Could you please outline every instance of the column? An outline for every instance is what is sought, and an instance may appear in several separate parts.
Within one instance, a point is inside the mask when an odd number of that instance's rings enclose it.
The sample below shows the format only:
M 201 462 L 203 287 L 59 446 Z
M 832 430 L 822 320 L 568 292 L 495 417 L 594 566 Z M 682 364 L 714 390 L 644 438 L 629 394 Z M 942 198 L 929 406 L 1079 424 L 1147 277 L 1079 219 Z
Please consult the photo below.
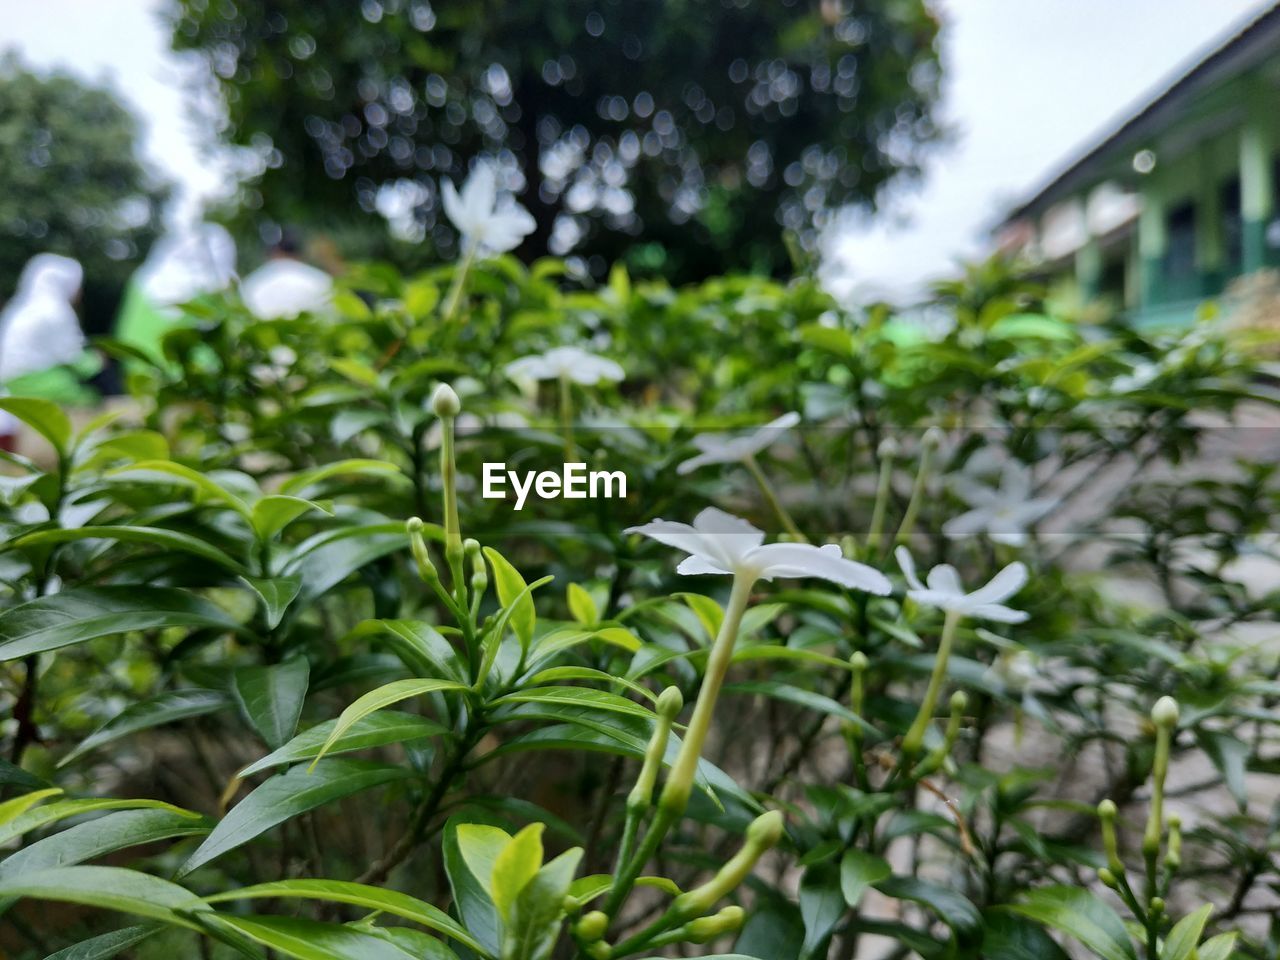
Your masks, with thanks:
M 1241 130 L 1239 157 L 1241 192 L 1243 272 L 1247 273 L 1262 268 L 1267 262 L 1266 229 L 1275 212 L 1274 184 L 1272 178 L 1272 157 L 1270 132 L 1264 113 L 1267 95 L 1264 88 L 1254 86 L 1248 93 L 1248 111 L 1245 124 Z
M 1222 185 L 1208 144 L 1202 144 L 1197 156 L 1196 243 L 1196 266 L 1200 281 L 1202 294 L 1213 295 L 1221 291 L 1225 280 L 1225 248 L 1223 234 L 1221 199 Z
M 1151 174 L 1142 179 L 1140 188 L 1141 206 L 1138 223 L 1138 254 L 1140 278 L 1138 304 L 1141 309 L 1162 302 L 1164 287 L 1164 258 L 1167 248 L 1166 201 L 1155 177 L 1159 174 Z

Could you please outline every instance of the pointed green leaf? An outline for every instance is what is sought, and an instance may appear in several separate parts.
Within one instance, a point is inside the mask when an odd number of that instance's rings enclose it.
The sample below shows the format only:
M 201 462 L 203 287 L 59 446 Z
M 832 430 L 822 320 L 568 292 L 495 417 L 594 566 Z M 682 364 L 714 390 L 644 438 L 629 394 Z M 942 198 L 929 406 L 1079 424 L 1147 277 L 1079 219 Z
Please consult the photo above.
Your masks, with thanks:
M 0 878 L 0 898 L 26 898 L 74 903 L 136 915 L 194 929 L 196 925 L 174 911 L 209 910 L 194 894 L 177 885 L 150 875 L 121 868 L 101 866 L 66 866 L 46 869 Z
M 205 898 L 208 903 L 257 898 L 278 899 L 305 899 L 348 904 L 379 911 L 410 920 L 442 933 L 474 950 L 483 952 L 481 945 L 459 923 L 435 906 L 400 892 L 358 883 L 317 879 L 295 879 L 265 883 L 224 892 Z
M 330 509 L 316 502 L 298 497 L 281 495 L 268 495 L 254 504 L 251 511 L 250 521 L 255 533 L 260 540 L 269 540 L 294 521 L 306 513 L 315 510 L 328 514 L 333 513 Z
M 175 690 L 162 693 L 151 699 L 134 704 L 126 708 L 90 735 L 79 742 L 76 747 L 59 761 L 60 767 L 71 763 L 90 752 L 106 744 L 135 733 L 183 720 L 210 714 L 229 706 L 230 701 L 226 694 L 215 690 L 197 688 Z
M 286 773 L 272 777 L 254 790 L 230 810 L 209 836 L 180 869 L 179 876 L 184 876 L 291 818 L 334 801 L 368 789 L 410 776 L 412 771 L 402 766 L 335 758 L 323 762 L 312 771 L 297 766 Z
M 163 928 L 157 925 L 137 925 L 93 937 L 49 955 L 45 960 L 110 960 L 118 955 L 124 950 L 154 935 Z
M 284 576 L 265 578 L 242 576 L 241 580 L 247 584 L 262 601 L 268 628 L 274 630 L 280 623 L 288 607 L 297 596 L 301 587 L 301 578 L 297 576 Z
M 843 855 L 840 865 L 840 880 L 841 890 L 848 907 L 856 909 L 866 889 L 892 875 L 892 870 L 889 864 L 884 858 L 856 849 L 849 849 Z
M 358 721 L 381 709 L 415 696 L 440 691 L 461 691 L 467 689 L 464 685 L 455 681 L 434 679 L 407 679 L 389 683 L 361 696 L 342 712 L 322 749 L 313 765 Z
M 278 491 L 282 494 L 300 496 L 309 488 L 332 477 L 349 475 L 358 476 L 400 475 L 400 469 L 393 463 L 380 460 L 354 458 L 342 460 L 301 472 L 281 484 Z
M 274 951 L 297 960 L 437 960 L 423 954 L 409 951 L 372 933 L 354 926 L 328 923 L 301 917 L 260 916 L 239 917 L 221 914 L 202 918 L 212 927 L 228 928 Z M 447 957 L 450 953 L 441 945 L 444 952 L 436 957 Z
M 531 880 L 524 885 L 511 910 L 504 934 L 504 956 L 516 960 L 547 960 L 559 936 L 565 912 L 564 903 L 583 853 L 582 848 L 572 848 L 541 867 Z
M 1166 937 L 1160 956 L 1160 960 L 1191 960 L 1197 956 L 1197 949 L 1206 924 L 1213 911 L 1212 905 L 1206 904 L 1198 910 L 1184 917 L 1174 925 Z
M 201 472 L 176 462 L 164 460 L 146 460 L 110 471 L 107 476 L 111 478 L 126 478 L 132 482 L 144 482 L 192 487 L 203 498 L 218 502 L 236 511 L 246 519 L 250 518 L 250 509 L 243 499 L 226 489 L 213 479 Z
M 61 456 L 67 453 L 73 430 L 70 420 L 58 405 L 48 400 L 32 397 L 11 396 L 13 397 L 0 397 L 0 410 L 6 411 L 25 423 L 46 438 Z
M 232 675 L 231 688 L 246 718 L 267 744 L 274 749 L 280 747 L 294 735 L 308 688 L 310 666 L 305 657 L 299 656 L 282 663 L 265 666 L 249 666 L 237 668 Z
M 497 910 L 479 878 L 479 873 L 491 878 L 493 861 L 502 847 L 510 838 L 506 832 L 496 828 L 486 828 L 492 832 L 485 841 L 479 834 L 477 824 L 460 823 L 455 816 L 446 823 L 442 844 L 445 866 L 459 917 L 465 927 L 483 946 L 488 955 L 497 956 L 499 949 L 499 922 Z M 474 865 L 463 855 L 459 831 L 469 827 L 470 853 Z
M 123 543 L 141 543 L 187 553 L 209 561 L 228 571 L 237 572 L 243 570 L 243 565 L 218 548 L 199 538 L 182 532 L 158 527 L 103 525 L 38 531 L 18 538 L 10 544 L 16 548 L 54 543 L 60 543 L 93 539 L 111 540 Z
M 523 889 L 534 877 L 542 867 L 543 855 L 542 835 L 545 828 L 542 823 L 533 823 L 525 827 L 507 842 L 494 860 L 491 878 L 487 887 L 503 921 L 509 922 L 514 904 Z M 460 841 L 466 856 L 466 840 L 460 836 Z
M 385 710 L 363 718 L 353 725 L 327 748 L 327 755 L 331 755 L 429 737 L 445 732 L 445 728 L 433 720 L 400 711 Z M 243 779 L 265 770 L 315 758 L 327 742 L 338 721 L 334 719 L 319 724 L 299 734 L 287 743 L 239 772 L 238 777 Z
M 164 809 L 194 821 L 201 820 L 201 815 L 161 801 L 140 799 L 92 798 L 61 800 L 29 809 L 9 822 L 0 826 L 0 846 L 35 829 L 69 818 L 104 810 L 133 809 Z
M 20 658 L 99 638 L 133 631 L 173 627 L 205 627 L 238 630 L 240 626 L 221 609 L 183 590 L 131 585 L 75 588 L 27 602 L 0 613 L 0 661 Z
M 63 793 L 62 788 L 52 787 L 39 789 L 13 798 L 0 804 L 0 825 L 7 824 L 31 808 L 44 800 Z
M 1122 921 L 1113 909 L 1085 888 L 1054 885 L 1030 890 L 1020 902 L 1007 908 L 1013 911 L 1068 935 L 1105 960 L 1136 960 L 1134 948 Z
M 500 602 L 504 608 L 510 608 L 509 621 L 523 649 L 528 649 L 532 638 L 536 621 L 536 613 L 526 582 L 519 572 L 500 553 L 486 546 L 483 551 L 493 572 L 495 588 Z
M 570 583 L 567 589 L 567 602 L 571 614 L 578 623 L 589 626 L 596 624 L 599 620 L 599 612 L 593 599 L 587 591 L 576 583 Z

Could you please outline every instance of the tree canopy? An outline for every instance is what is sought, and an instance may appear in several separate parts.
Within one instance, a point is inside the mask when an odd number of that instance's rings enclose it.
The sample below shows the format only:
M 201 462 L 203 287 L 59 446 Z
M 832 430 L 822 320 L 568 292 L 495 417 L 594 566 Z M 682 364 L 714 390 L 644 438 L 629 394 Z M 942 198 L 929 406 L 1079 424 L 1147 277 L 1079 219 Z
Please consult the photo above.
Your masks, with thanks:
M 777 272 L 789 264 L 784 232 L 810 244 L 825 211 L 842 204 L 872 204 L 879 188 L 898 174 L 917 172 L 921 150 L 939 135 L 932 114 L 938 88 L 937 23 L 922 0 L 853 3 L 848 0 L 470 0 L 434 6 L 424 0 L 287 0 L 250 4 L 227 0 L 173 0 L 169 9 L 175 49 L 202 56 L 227 104 L 224 139 L 251 152 L 259 167 L 241 191 L 233 220 L 268 237 L 289 226 L 326 233 L 354 256 L 400 254 L 399 260 L 452 251 L 453 237 L 440 211 L 439 179 L 465 177 L 467 163 L 483 155 L 498 163 L 539 224 L 520 252 L 526 257 L 572 250 L 686 280 L 729 268 Z
M 63 72 L 44 76 L 27 69 L 13 56 L 0 60 L 0 302 L 12 295 L 24 264 L 35 254 L 48 251 L 75 257 L 85 268 L 84 313 L 87 328 L 97 333 L 109 329 L 124 283 L 148 250 L 159 229 L 159 209 L 164 191 L 137 156 L 137 122 L 111 91 L 86 84 Z

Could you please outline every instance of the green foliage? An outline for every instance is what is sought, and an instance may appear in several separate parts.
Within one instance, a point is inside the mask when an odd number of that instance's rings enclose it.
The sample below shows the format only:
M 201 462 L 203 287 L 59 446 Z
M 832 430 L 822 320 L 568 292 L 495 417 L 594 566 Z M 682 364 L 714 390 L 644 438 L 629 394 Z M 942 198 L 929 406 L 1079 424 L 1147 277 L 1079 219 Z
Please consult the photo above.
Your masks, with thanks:
M 197 52 L 228 105 L 227 141 L 263 159 L 261 173 L 246 186 L 234 214 L 247 240 L 261 224 L 307 228 L 357 258 L 394 256 L 418 266 L 425 252 L 457 252 L 442 212 L 439 178 L 463 179 L 467 158 L 484 154 L 503 158 L 525 189 L 521 197 L 538 224 L 524 248 L 525 259 L 546 253 L 558 219 L 587 238 L 582 246 L 598 265 L 627 260 L 635 272 L 688 280 L 735 268 L 778 274 L 792 266 L 782 232 L 813 239 L 816 212 L 850 203 L 869 204 L 898 173 L 915 174 L 925 148 L 939 136 L 932 110 L 939 88 L 938 22 L 921 0 L 851 6 L 832 2 L 674 4 L 651 0 L 604 6 L 579 1 L 434 4 L 419 0 L 307 0 L 226 8 L 199 0 L 172 0 L 167 9 L 175 50 Z M 389 235 L 379 204 L 381 191 L 406 191 L 411 208 Z M 436 291 L 417 289 L 411 299 L 430 310 Z
M 118 302 L 130 273 L 141 261 L 160 229 L 159 208 L 165 192 L 138 158 L 138 124 L 110 90 L 89 86 L 67 74 L 38 75 L 10 55 L 0 59 L 0 299 L 11 296 L 25 262 L 38 253 L 53 252 L 77 258 L 85 268 L 85 315 L 89 331 L 103 333 L 110 329 Z
M 1176 470 L 1207 462 L 1233 416 L 1272 414 L 1277 397 L 1249 352 L 1216 326 L 1150 336 L 1057 314 L 1033 284 L 993 262 L 937 292 L 946 330 L 881 307 L 843 311 L 810 282 L 727 276 L 682 289 L 616 274 L 603 289 L 576 286 L 557 262 L 498 259 L 404 277 L 376 263 L 352 272 L 339 316 L 255 323 L 232 297 L 197 302 L 165 342 L 166 362 L 136 374 L 140 423 L 99 421 L 78 432 L 54 406 L 15 397 L 2 403 L 49 443 L 41 458 L 6 457 L 1 496 L 0 702 L 4 707 L 0 842 L 0 947 L 17 957 L 105 957 L 152 948 L 237 956 L 626 960 L 669 954 L 762 960 L 870 956 L 875 945 L 928 958 L 1172 960 L 1274 957 L 1274 935 L 1255 922 L 1275 881 L 1276 675 L 1274 591 L 1235 576 L 1243 560 L 1276 561 L 1267 523 L 1278 505 L 1273 464 L 1219 460 L 1190 480 Z M 774 579 L 678 575 L 678 551 L 625 532 L 658 516 L 686 521 L 713 504 L 748 518 L 781 544 L 787 527 L 890 575 L 895 591 L 884 597 L 790 570 Z M 1025 538 L 934 535 L 966 508 L 961 492 L 987 454 L 1022 463 L 1073 524 L 1066 535 L 1028 525 Z M 567 449 L 629 478 L 625 500 L 532 500 L 523 512 L 477 492 L 483 462 L 524 470 L 558 467 Z M 906 589 L 890 552 L 901 539 L 925 567 L 945 563 L 973 590 L 1017 560 L 1030 574 L 1010 603 L 1025 624 L 943 614 L 935 597 Z M 588 340 L 626 365 L 622 383 L 517 385 L 505 370 L 518 357 Z M 680 473 L 699 433 L 756 425 L 790 409 L 806 424 L 740 460 Z M 443 380 L 462 397 L 451 444 L 429 402 Z M 1216 798 L 1184 832 L 1175 810 L 1195 788 Z M 1124 479 L 1110 500 L 1088 481 L 1116 469 Z M 456 276 L 463 296 L 453 317 L 438 311 Z

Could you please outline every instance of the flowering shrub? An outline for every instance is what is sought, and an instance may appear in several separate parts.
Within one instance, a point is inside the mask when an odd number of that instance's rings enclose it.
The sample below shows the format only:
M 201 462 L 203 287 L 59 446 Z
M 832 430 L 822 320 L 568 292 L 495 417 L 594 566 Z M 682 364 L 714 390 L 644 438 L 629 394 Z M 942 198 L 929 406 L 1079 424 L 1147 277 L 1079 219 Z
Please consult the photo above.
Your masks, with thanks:
M 330 315 L 257 322 L 232 296 L 193 302 L 157 364 L 130 356 L 142 422 L 100 418 L 77 432 L 54 405 L 21 397 L 0 402 L 48 442 L 48 459 L 11 457 L 3 486 L 7 604 L 0 616 L 8 760 L 0 762 L 0 947 L 19 957 L 206 956 L 345 958 L 756 957 L 1200 958 L 1275 957 L 1277 697 L 1273 588 L 1256 589 L 1237 569 L 1272 549 L 1264 536 L 1276 505 L 1273 465 L 1234 462 L 1232 419 L 1275 404 L 1258 364 L 1212 323 L 1162 337 L 1060 317 L 1033 286 L 993 264 L 942 290 L 923 316 L 840 309 L 810 282 L 731 277 L 679 291 L 614 274 L 604 289 L 583 288 L 557 263 L 484 258 L 524 229 L 491 195 L 448 192 L 460 218 L 502 214 L 509 236 L 472 235 L 465 260 L 407 279 L 372 264 L 348 276 Z M 483 462 L 545 468 L 576 458 L 627 477 L 625 500 L 533 500 L 523 511 L 480 494 Z

